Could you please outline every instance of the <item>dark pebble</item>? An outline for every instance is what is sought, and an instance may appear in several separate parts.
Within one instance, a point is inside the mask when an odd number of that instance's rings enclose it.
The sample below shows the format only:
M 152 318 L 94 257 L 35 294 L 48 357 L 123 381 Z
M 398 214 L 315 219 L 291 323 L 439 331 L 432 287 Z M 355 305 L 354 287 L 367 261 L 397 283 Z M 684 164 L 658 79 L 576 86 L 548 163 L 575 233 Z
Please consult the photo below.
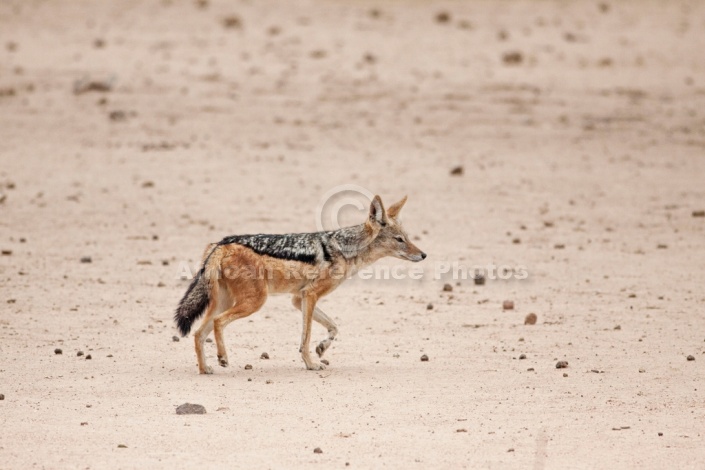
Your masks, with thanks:
M 693 217 L 705 217 L 705 210 L 695 210 L 697 211 L 693 211 L 692 214 Z
M 318 447 L 313 450 L 314 453 L 319 454 L 323 453 L 322 449 L 319 447 Z
M 85 356 L 86 361 L 87 360 L 91 360 L 92 358 L 91 354 L 89 354 Z
M 658 436 L 661 436 L 659 437 L 663 436 L 663 433 L 662 432 L 658 432 Z
M 270 358 L 267 352 L 263 352 L 260 357 L 262 359 L 268 359 Z
M 172 336 L 172 341 L 175 342 L 179 342 L 180 340 L 181 339 L 177 336 L 176 335 Z
M 505 64 L 510 65 L 517 65 L 522 63 L 523 59 L 523 53 L 516 51 L 510 51 L 512 52 L 507 52 L 503 54 L 502 59 Z
M 435 18 L 436 22 L 444 24 L 444 23 L 448 23 L 451 19 L 451 17 L 450 13 L 444 11 L 436 14 Z
M 464 174 L 464 167 L 462 166 L 457 166 L 452 169 L 451 168 L 450 174 L 454 176 L 460 176 Z
M 63 353 L 62 349 L 58 348 L 57 347 L 54 351 L 55 354 L 57 355 L 61 355 Z
M 445 292 L 452 292 L 453 288 L 453 286 L 451 284 L 447 283 L 445 285 L 444 283 L 443 290 Z
M 252 369 L 252 365 L 250 364 L 246 364 L 244 367 L 245 370 L 250 370 Z
M 4 400 L 5 399 L 5 395 L 4 394 L 0 394 L 0 401 Z
M 525 354 L 521 354 L 519 357 L 520 360 L 522 360 L 526 359 L 527 356 Z
M 476 273 L 474 277 L 474 284 L 477 285 L 484 285 L 486 280 L 484 275 L 480 273 Z
M 558 361 L 555 367 L 558 369 L 568 368 L 568 362 L 566 361 Z
M 695 359 L 696 358 L 692 355 L 688 355 L 687 357 L 687 361 L 694 361 Z
M 214 342 L 213 341 L 211 338 L 207 338 L 205 341 L 205 342 L 210 343 Z
M 527 325 L 532 325 L 536 324 L 537 320 L 537 315 L 534 313 L 530 313 L 525 317 L 525 321 L 524 324 Z
M 92 263 L 92 257 L 88 256 L 84 256 L 80 258 L 80 262 L 83 263 Z
M 432 303 L 428 303 L 426 308 L 428 309 L 426 310 L 433 310 L 434 307 Z
M 78 358 L 79 357 L 84 355 L 83 351 L 78 351 L 77 354 Z
M 428 356 L 424 354 L 424 355 L 421 356 L 420 360 L 423 362 L 428 362 L 429 360 Z
M 197 414 L 206 414 L 206 410 L 204 406 L 197 404 L 186 403 L 181 405 L 176 408 L 176 415 Z
M 509 300 L 505 300 L 502 306 L 504 310 L 513 310 L 514 308 L 514 302 Z

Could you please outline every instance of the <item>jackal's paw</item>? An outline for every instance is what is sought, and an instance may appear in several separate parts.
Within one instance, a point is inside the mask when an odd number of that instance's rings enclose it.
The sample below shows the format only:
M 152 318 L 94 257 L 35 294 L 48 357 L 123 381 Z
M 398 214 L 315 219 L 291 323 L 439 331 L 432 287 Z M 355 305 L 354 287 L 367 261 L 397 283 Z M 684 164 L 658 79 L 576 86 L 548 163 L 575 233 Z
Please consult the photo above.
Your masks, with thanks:
M 218 356 L 218 359 L 220 366 L 224 367 L 228 367 L 229 363 L 227 357 L 224 357 Z
M 326 339 L 326 340 L 321 341 L 317 346 L 315 350 L 318 356 L 322 358 L 323 355 L 327 350 L 331 344 L 330 340 Z
M 200 369 L 200 374 L 213 374 L 213 369 L 209 366 L 205 366 L 201 371 Z
M 309 370 L 315 370 L 313 371 L 324 370 L 326 366 L 320 363 L 313 362 L 311 363 L 306 365 L 306 368 Z

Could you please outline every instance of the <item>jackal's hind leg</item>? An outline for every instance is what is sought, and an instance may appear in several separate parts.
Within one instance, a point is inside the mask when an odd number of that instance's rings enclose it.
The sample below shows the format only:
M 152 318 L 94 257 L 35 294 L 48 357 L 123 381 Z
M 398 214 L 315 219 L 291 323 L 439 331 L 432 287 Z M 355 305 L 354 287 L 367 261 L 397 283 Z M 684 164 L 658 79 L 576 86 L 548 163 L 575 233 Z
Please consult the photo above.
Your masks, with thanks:
M 234 306 L 226 310 L 215 318 L 213 322 L 214 335 L 216 340 L 218 360 L 220 365 L 224 367 L 228 366 L 228 360 L 223 337 L 223 331 L 226 326 L 233 321 L 239 319 L 244 318 L 258 311 L 264 304 L 267 297 L 266 290 L 262 289 L 249 289 L 251 290 L 241 292 L 240 300 L 237 300 Z

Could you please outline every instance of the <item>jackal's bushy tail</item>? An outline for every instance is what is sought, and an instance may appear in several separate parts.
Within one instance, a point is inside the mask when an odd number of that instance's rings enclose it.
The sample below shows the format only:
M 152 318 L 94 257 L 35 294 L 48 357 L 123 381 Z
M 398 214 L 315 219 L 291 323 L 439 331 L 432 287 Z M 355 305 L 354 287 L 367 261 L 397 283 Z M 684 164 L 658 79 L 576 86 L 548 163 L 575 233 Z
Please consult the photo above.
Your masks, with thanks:
M 202 316 L 210 300 L 210 289 L 204 266 L 200 270 L 193 280 L 185 294 L 180 301 L 175 313 L 174 318 L 181 335 L 185 337 L 190 332 L 192 325 L 198 318 Z

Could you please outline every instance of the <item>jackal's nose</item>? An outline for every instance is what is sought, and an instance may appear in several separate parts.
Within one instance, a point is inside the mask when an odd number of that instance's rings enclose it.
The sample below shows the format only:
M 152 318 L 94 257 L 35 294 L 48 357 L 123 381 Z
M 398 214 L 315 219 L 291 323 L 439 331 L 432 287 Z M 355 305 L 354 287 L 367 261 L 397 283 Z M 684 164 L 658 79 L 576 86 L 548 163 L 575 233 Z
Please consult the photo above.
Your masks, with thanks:
M 422 260 L 426 258 L 427 257 L 426 253 L 422 252 L 421 255 Z

